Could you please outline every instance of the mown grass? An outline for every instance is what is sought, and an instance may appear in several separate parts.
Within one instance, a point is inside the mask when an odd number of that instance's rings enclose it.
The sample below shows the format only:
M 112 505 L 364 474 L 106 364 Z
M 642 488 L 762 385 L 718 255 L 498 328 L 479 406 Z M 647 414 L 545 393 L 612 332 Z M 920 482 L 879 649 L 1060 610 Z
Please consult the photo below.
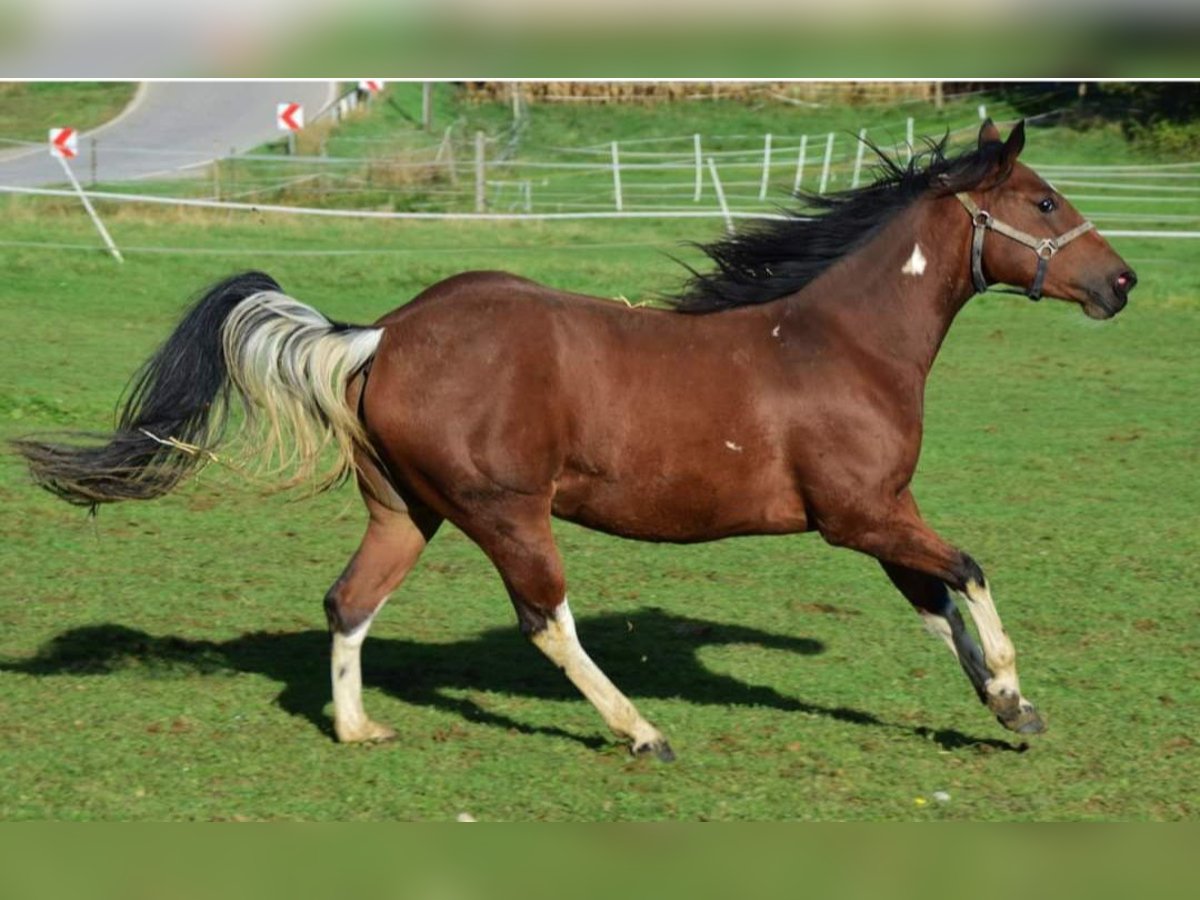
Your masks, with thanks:
M 520 638 L 500 582 L 478 549 L 446 526 L 375 626 L 365 654 L 368 710 L 401 733 L 386 747 L 340 747 L 330 739 L 322 595 L 356 545 L 365 521 L 352 489 L 309 499 L 267 497 L 218 466 L 161 502 L 104 508 L 95 520 L 35 489 L 13 457 L 0 457 L 0 563 L 9 589 L 0 609 L 1 818 L 84 819 L 451 819 L 460 812 L 491 819 L 1182 819 L 1196 814 L 1200 551 L 1195 520 L 1200 269 L 1192 241 L 1114 240 L 1143 280 L 1126 312 L 1110 323 L 1094 323 L 1063 304 L 992 295 L 971 302 L 953 329 L 929 384 L 925 450 L 915 489 L 930 523 L 982 562 L 1018 651 L 1025 690 L 1045 711 L 1051 731 L 1025 745 L 990 721 L 941 644 L 930 638 L 872 561 L 801 535 L 674 548 L 629 542 L 557 525 L 582 640 L 605 669 L 668 734 L 681 759 L 672 766 L 630 759 L 560 674 Z M 467 268 L 503 268 L 571 290 L 640 301 L 677 285 L 682 271 L 666 254 L 697 262 L 681 241 L 715 236 L 717 221 L 489 224 L 322 221 L 101 205 L 127 261 L 122 267 L 100 253 L 31 244 L 98 245 L 86 219 L 72 204 L 10 199 L 0 205 L 0 440 L 35 431 L 104 428 L 128 375 L 168 332 L 187 296 L 233 269 L 266 268 L 293 294 L 339 319 L 368 322 L 437 280 Z M 1072 162 L 1121 160 L 1108 134 L 1035 142 L 1031 159 L 1075 141 Z M 689 127 L 730 134 L 730 122 L 703 116 Z
M 1195 815 L 1198 612 L 1191 598 L 1200 586 L 1195 510 L 1197 274 L 1190 244 L 1118 241 L 1144 280 L 1128 311 L 1102 327 L 1061 304 L 989 296 L 970 303 L 951 334 L 930 384 L 926 448 L 916 487 L 929 521 L 983 562 L 1019 651 L 1025 689 L 1048 714 L 1050 733 L 1024 746 L 988 719 L 941 645 L 928 637 L 871 561 L 803 536 L 679 548 L 625 542 L 562 525 L 558 529 L 583 640 L 610 674 L 670 736 L 681 758 L 674 766 L 630 760 L 574 691 L 518 634 L 501 585 L 480 552 L 452 528 L 445 528 L 376 626 L 365 653 L 368 707 L 401 731 L 398 742 L 377 748 L 339 747 L 329 737 L 322 595 L 356 545 L 364 520 L 352 489 L 301 502 L 265 497 L 218 468 L 159 503 L 104 508 L 95 520 L 33 488 L 13 458 L 0 469 L 6 603 L 0 605 L 2 817 L 89 819 L 449 819 L 464 810 L 481 819 L 746 818 L 926 819 L 1183 818 Z M 431 282 L 464 268 L 502 266 L 570 289 L 639 298 L 676 284 L 679 269 L 657 250 L 706 233 L 695 224 L 611 223 L 594 226 L 310 223 L 239 219 L 138 221 L 131 214 L 113 226 L 120 242 L 222 249 L 216 256 L 131 253 L 124 267 L 97 253 L 7 248 L 0 301 L 0 438 L 64 427 L 102 428 L 130 371 L 166 333 L 186 296 L 225 272 L 250 265 L 268 268 L 291 292 L 337 317 L 368 321 Z M 32 216 L 24 205 L 0 227 L 0 239 L 85 238 L 87 228 L 69 211 Z M 258 255 L 255 247 L 350 247 L 395 246 L 395 255 L 319 258 Z
M 42 142 L 47 140 L 48 130 L 53 127 L 71 126 L 82 132 L 95 127 L 115 117 L 132 99 L 136 89 L 135 82 L 0 82 L 0 137 L 9 140 Z M 0 152 L 11 146 L 0 143 Z

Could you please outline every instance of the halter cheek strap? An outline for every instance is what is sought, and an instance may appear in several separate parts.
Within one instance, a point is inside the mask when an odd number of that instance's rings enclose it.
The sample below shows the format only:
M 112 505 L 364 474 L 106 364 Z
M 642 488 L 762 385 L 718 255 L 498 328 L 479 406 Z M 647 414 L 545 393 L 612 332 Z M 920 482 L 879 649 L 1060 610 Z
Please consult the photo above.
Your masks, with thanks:
M 1037 238 L 997 220 L 989 213 L 981 209 L 966 192 L 955 195 L 971 216 L 973 227 L 971 262 L 973 283 L 977 292 L 985 292 L 988 286 L 982 270 L 982 253 L 985 234 L 990 230 L 1005 236 L 1034 250 L 1038 257 L 1037 269 L 1033 281 L 1024 294 L 1036 302 L 1042 295 L 1042 288 L 1050 260 L 1061 248 L 1082 235 L 1094 229 L 1093 223 L 1087 221 L 1060 235 L 1050 238 Z

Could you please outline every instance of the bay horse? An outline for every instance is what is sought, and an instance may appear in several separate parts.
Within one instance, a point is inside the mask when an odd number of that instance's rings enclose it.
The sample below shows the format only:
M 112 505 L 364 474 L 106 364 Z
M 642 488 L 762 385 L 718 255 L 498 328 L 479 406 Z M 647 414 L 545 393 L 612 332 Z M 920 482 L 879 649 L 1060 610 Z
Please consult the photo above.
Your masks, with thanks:
M 873 556 L 934 633 L 946 641 L 981 702 L 1011 731 L 1037 733 L 1044 723 L 1019 686 L 1015 657 L 979 564 L 924 523 L 910 488 L 921 445 L 925 380 L 955 315 L 973 295 L 998 282 L 1079 304 L 1091 318 L 1110 318 L 1122 309 L 1137 278 L 1126 263 L 1055 189 L 1018 160 L 1025 138 L 1023 121 L 1004 139 L 989 120 L 971 150 L 949 157 L 943 138 L 902 166 L 881 155 L 881 175 L 868 187 L 809 199 L 809 213 L 762 224 L 705 247 L 716 269 L 693 276 L 668 309 L 640 308 L 555 290 L 503 272 L 469 272 L 445 279 L 369 327 L 337 323 L 287 295 L 269 276 L 251 271 L 220 282 L 201 297 L 135 379 L 112 434 L 101 443 L 16 440 L 37 482 L 66 499 L 82 505 L 163 496 L 208 459 L 228 430 L 227 412 L 237 398 L 262 428 L 257 450 L 295 475 L 327 486 L 354 473 L 368 510 L 367 533 L 324 602 L 331 633 L 335 736 L 345 742 L 385 740 L 395 733 L 367 716 L 362 703 L 360 650 L 373 619 L 446 519 L 480 546 L 500 573 L 524 634 L 575 684 L 632 752 L 674 758 L 668 743 L 588 656 L 578 640 L 550 522 L 553 516 L 628 539 L 696 543 L 737 535 L 818 532 L 828 543 Z M 975 642 L 949 592 L 961 594 L 979 632 Z

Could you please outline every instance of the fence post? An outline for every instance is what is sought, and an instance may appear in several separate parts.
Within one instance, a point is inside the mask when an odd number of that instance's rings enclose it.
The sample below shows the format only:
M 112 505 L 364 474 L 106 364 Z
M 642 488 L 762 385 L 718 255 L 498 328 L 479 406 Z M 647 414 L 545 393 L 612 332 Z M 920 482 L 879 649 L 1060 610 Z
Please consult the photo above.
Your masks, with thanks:
M 483 131 L 476 131 L 475 136 L 475 206 L 476 212 L 484 212 L 486 208 L 485 185 L 485 139 Z
M 985 104 L 979 104 L 978 109 L 978 114 L 981 121 L 987 119 L 987 109 Z
M 913 117 L 908 117 L 906 124 L 906 161 L 911 161 L 914 149 L 914 121 Z
M 734 227 L 733 220 L 728 207 L 725 196 L 717 171 L 713 157 L 708 157 L 707 163 L 713 183 L 719 205 L 725 220 L 727 232 L 731 234 L 734 232 Z
M 763 155 L 763 167 L 759 195 L 759 200 L 765 200 L 767 194 L 770 172 L 771 159 L 772 137 L 771 132 L 765 135 Z
M 442 141 L 439 147 L 435 161 L 440 161 L 444 154 L 447 171 L 451 183 L 454 187 L 458 185 L 458 179 L 452 139 L 452 132 L 453 126 L 448 126 L 445 130 L 443 136 Z
M 426 81 L 422 83 L 422 129 L 428 132 L 431 128 L 432 122 L 432 82 Z
M 829 181 L 834 137 L 834 133 L 830 132 L 827 136 L 826 146 L 822 171 L 819 188 L 819 194 L 825 194 Z
M 90 161 L 90 186 L 95 187 L 97 180 L 97 140 L 94 136 L 89 139 Z
M 221 201 L 221 187 L 220 152 L 215 141 L 214 144 L 213 175 L 213 185 L 214 197 L 217 201 Z
M 934 89 L 935 93 L 934 98 L 935 104 L 935 108 L 940 111 L 944 108 L 944 87 L 943 82 L 939 80 L 934 83 Z
M 701 138 L 699 132 L 693 135 L 695 170 L 695 181 L 693 201 L 698 203 L 701 198 L 703 177 L 701 149 Z
M 522 114 L 521 105 L 521 96 L 520 83 L 515 81 L 510 84 L 512 111 L 514 125 L 519 122 Z
M 807 135 L 802 135 L 798 155 L 797 167 L 792 190 L 793 194 L 798 193 L 801 186 L 804 168 L 806 159 Z
M 623 202 L 620 172 L 618 141 L 613 141 L 611 145 L 612 159 L 612 170 L 616 212 L 623 212 Z
M 852 179 L 851 188 L 858 188 L 860 181 L 861 169 L 866 143 L 867 128 L 863 128 L 859 130 L 858 141 Z

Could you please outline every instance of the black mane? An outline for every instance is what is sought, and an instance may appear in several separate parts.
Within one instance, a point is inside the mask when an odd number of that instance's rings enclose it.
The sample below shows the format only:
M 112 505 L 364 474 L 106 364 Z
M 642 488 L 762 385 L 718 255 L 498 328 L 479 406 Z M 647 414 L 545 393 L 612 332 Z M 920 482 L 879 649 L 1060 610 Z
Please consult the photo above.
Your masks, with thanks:
M 992 171 L 1000 157 L 1003 145 L 997 141 L 952 157 L 946 157 L 947 137 L 938 141 L 927 141 L 926 149 L 903 165 L 868 141 L 879 160 L 877 180 L 865 187 L 824 195 L 801 192 L 802 208 L 785 211 L 786 219 L 759 221 L 744 231 L 699 247 L 716 263 L 716 270 L 706 274 L 693 271 L 681 294 L 666 298 L 678 313 L 703 313 L 768 302 L 801 290 L 834 263 L 868 242 L 899 212 L 925 193 L 947 194 L 974 188 Z

